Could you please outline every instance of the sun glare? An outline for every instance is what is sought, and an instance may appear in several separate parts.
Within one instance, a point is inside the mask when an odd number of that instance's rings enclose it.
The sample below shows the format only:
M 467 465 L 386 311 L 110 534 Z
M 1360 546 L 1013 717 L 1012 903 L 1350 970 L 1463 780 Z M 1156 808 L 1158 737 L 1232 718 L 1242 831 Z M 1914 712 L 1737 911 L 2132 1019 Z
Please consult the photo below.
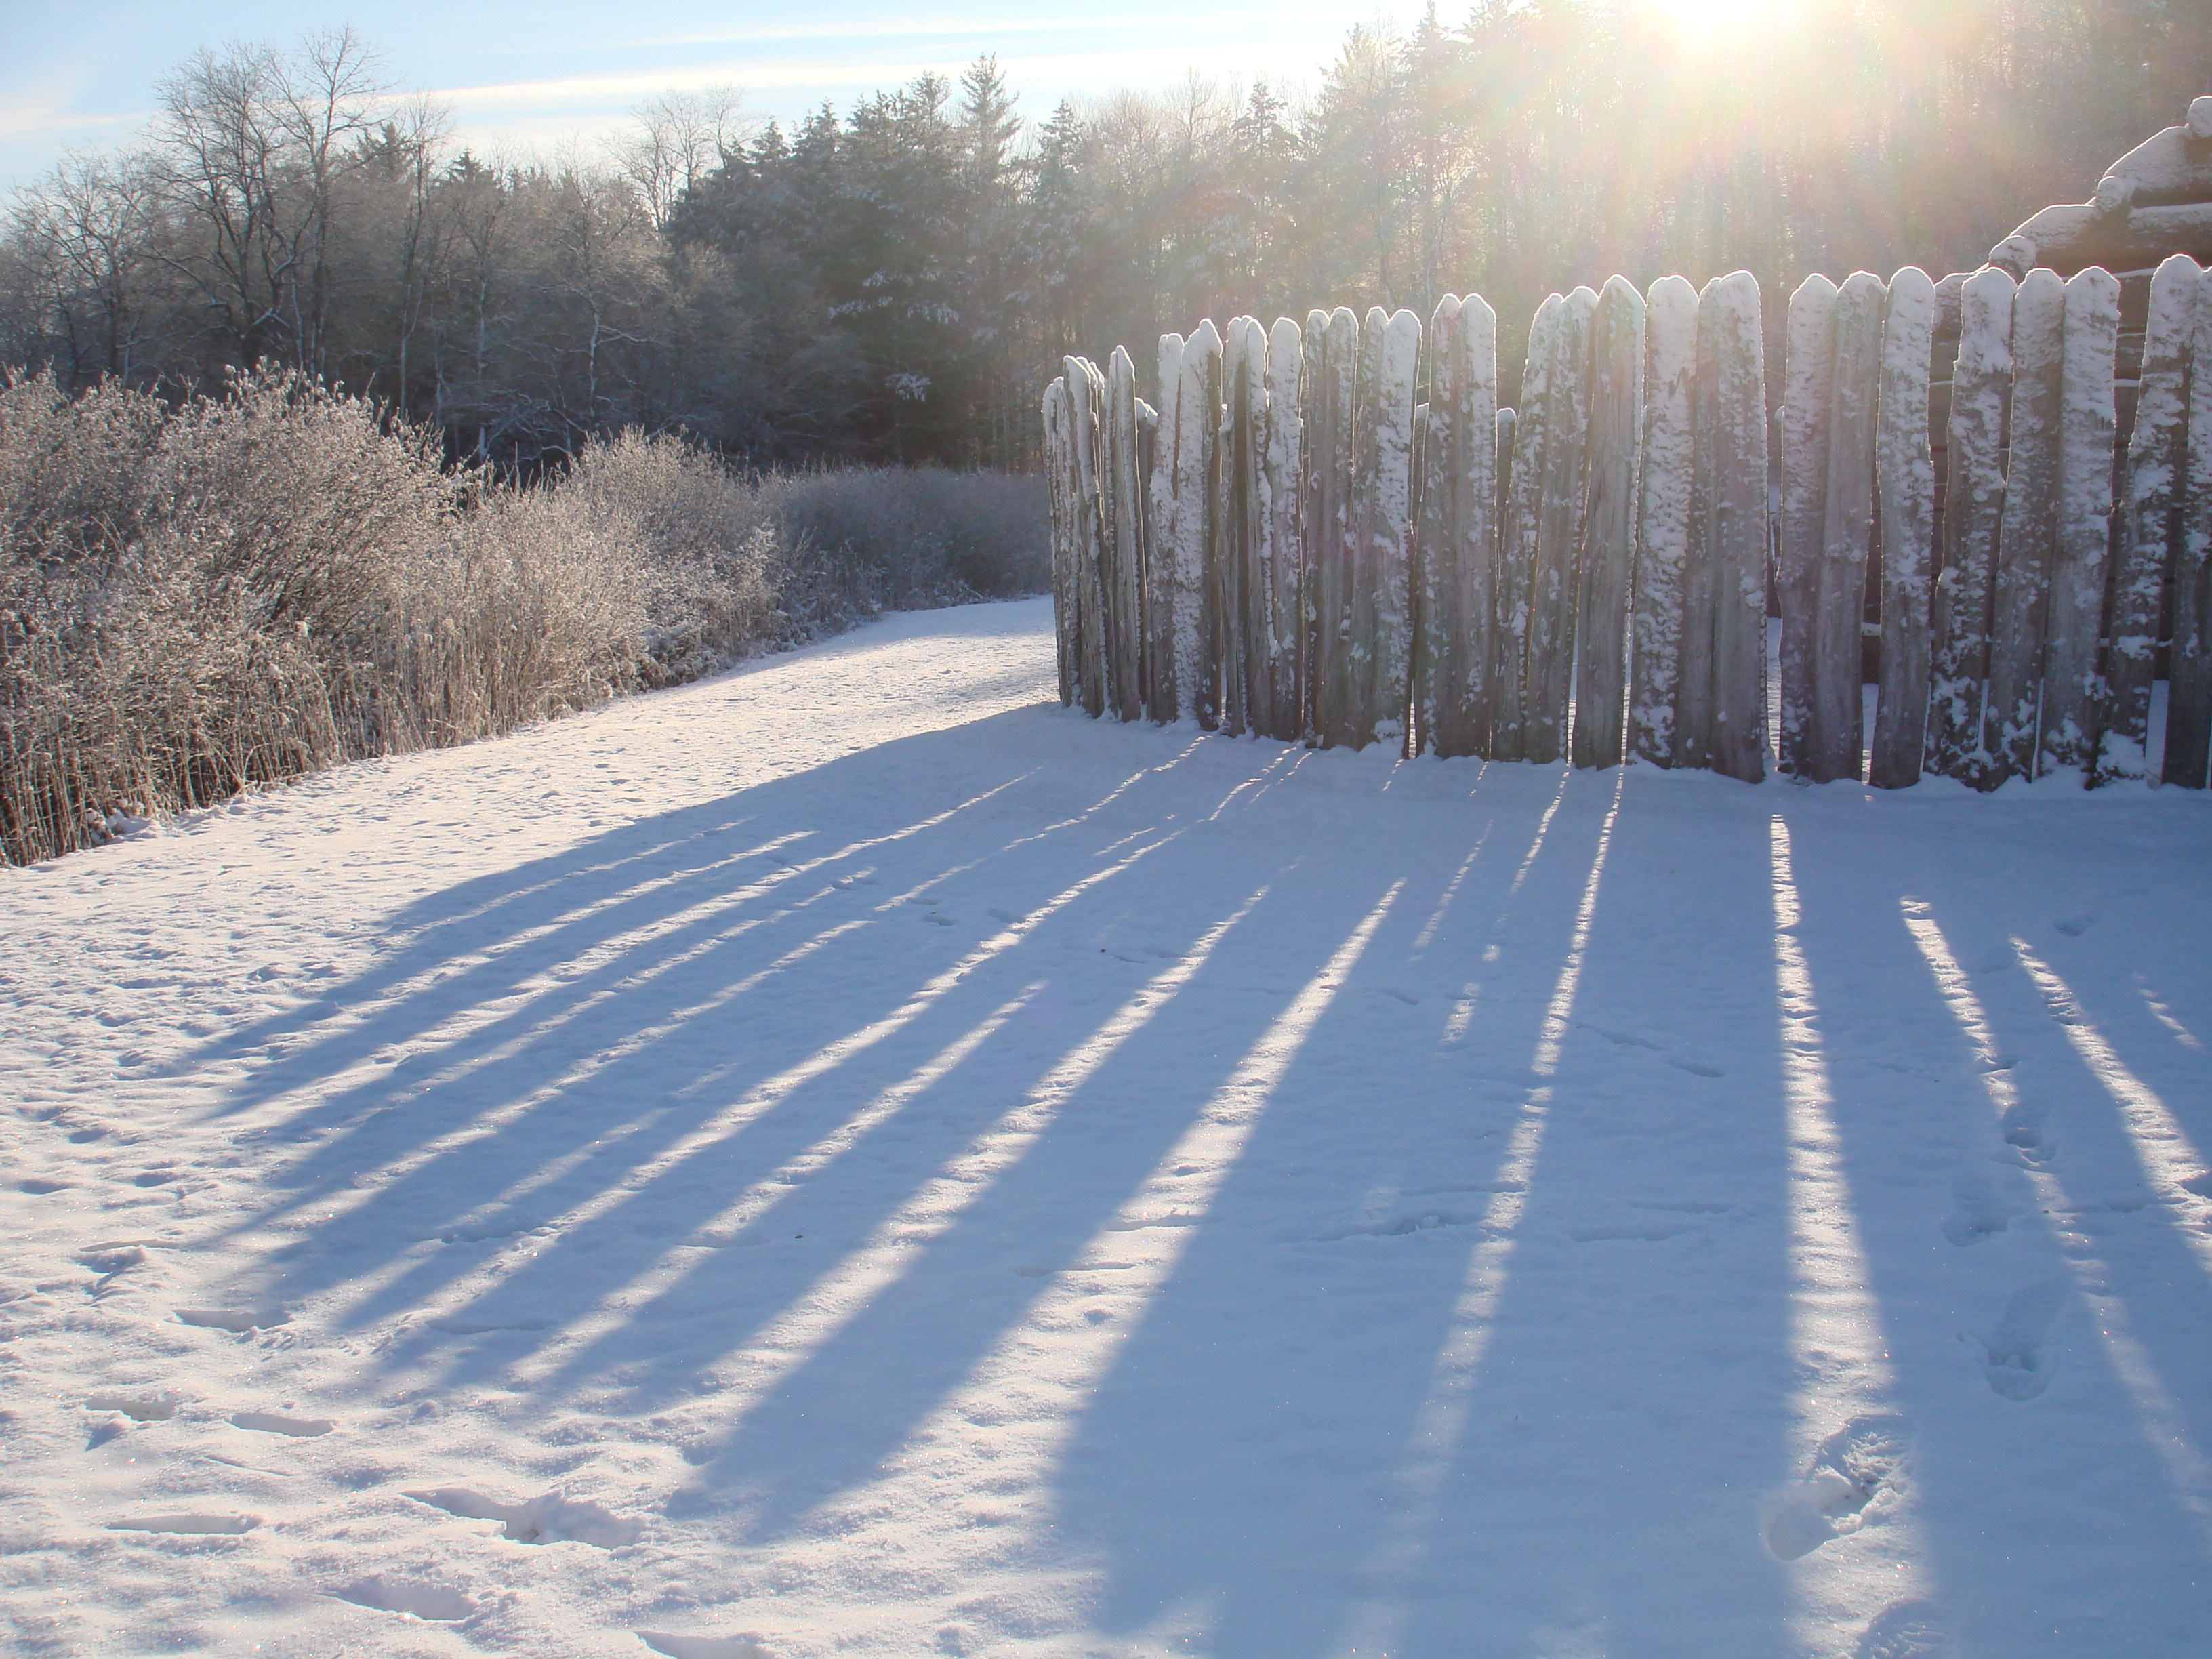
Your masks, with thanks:
M 1767 32 L 1788 20 L 1796 9 L 1795 0 L 1641 0 L 1646 9 L 1667 21 L 1684 34 L 1716 41 Z

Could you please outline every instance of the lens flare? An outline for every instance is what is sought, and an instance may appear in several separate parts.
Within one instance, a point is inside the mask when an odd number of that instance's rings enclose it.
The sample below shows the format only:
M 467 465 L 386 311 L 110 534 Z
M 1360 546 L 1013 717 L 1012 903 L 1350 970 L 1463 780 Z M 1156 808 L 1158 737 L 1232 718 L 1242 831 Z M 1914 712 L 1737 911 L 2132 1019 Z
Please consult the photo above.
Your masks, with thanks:
M 1644 9 L 1666 21 L 1684 35 L 1719 43 L 1771 32 L 1791 22 L 1798 9 L 1797 0 L 1641 0 Z

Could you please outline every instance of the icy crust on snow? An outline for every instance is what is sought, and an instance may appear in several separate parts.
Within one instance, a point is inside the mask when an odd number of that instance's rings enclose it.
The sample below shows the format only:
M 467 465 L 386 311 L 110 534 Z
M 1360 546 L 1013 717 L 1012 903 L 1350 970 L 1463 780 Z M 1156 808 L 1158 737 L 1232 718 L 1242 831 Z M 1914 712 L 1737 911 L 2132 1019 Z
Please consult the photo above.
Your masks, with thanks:
M 351 767 L 57 864 L 5 872 L 6 1229 L 0 1235 L 0 1625 L 11 1652 L 910 1659 L 926 1654 L 1261 1659 L 1698 1654 L 1701 1659 L 2191 1653 L 2211 1615 L 2212 908 L 2197 791 L 1748 787 L 1708 774 L 1398 760 L 1091 720 L 1055 705 L 1050 608 L 1041 601 L 904 617 L 735 673 L 471 747 Z

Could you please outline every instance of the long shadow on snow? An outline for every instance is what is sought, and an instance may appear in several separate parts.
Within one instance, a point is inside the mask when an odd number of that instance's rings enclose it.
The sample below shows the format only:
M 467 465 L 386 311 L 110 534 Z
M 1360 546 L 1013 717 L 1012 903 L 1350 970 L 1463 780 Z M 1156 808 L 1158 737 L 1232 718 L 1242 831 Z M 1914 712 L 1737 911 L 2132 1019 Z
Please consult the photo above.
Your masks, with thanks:
M 2020 962 L 2015 937 L 2056 955 L 2048 917 L 2100 881 L 2094 850 L 2046 841 L 2012 853 L 2000 878 L 1937 830 L 1912 858 L 1874 855 L 1859 824 L 1834 825 L 1814 801 L 1792 815 L 1805 919 L 1798 934 L 1825 1004 L 1839 1130 L 1854 1191 L 1884 1196 L 1860 1216 L 1871 1285 L 1883 1306 L 1901 1311 L 1896 1352 L 1900 1402 L 1916 1425 L 1914 1508 L 1954 1637 L 1974 1650 L 2098 1646 L 2111 1607 L 2162 1608 L 2179 1642 L 2212 1613 L 2202 1584 L 2203 1532 L 2160 1449 L 2175 1430 L 2199 1449 L 2212 1445 L 2212 1288 L 2166 1206 L 2152 1199 L 2112 1098 L 2076 1055 Z M 2109 1299 L 2167 1397 L 2150 1419 L 2097 1331 L 2115 1320 L 2082 1301 L 2087 1285 Z M 2125 1502 L 2087 1526 L 2083 1509 L 2042 1502 L 2086 1456 Z M 1940 989 L 1936 964 L 1945 957 L 1964 975 L 1965 1011 Z M 2156 926 L 2189 932 L 2186 917 L 2163 917 Z
M 278 1179 L 285 1197 L 246 1226 L 350 1192 L 364 1176 L 377 1188 L 272 1263 L 293 1295 L 374 1273 L 388 1258 L 428 1237 L 463 1243 L 528 1231 L 575 1202 L 605 1200 L 761 1078 L 774 1076 L 900 1006 L 1001 924 L 979 911 L 940 927 L 926 905 L 884 902 L 978 860 L 994 801 L 1035 767 L 973 729 L 912 738 L 626 830 L 462 890 L 459 908 L 441 897 L 419 904 L 400 926 L 439 930 L 404 976 L 381 969 L 362 994 L 398 982 L 401 993 L 285 1056 L 281 1079 L 255 1078 L 246 1091 L 264 1102 L 280 1091 L 303 1102 L 280 1132 L 310 1146 Z M 849 851 L 775 890 L 726 907 L 732 889 L 757 885 L 758 860 L 732 860 L 720 835 L 742 823 L 744 846 L 783 842 L 795 864 L 809 843 Z M 726 993 L 809 942 L 817 944 L 802 988 L 761 980 L 750 1004 Z M 401 1281 L 417 1302 L 475 1263 L 457 1257 L 420 1263 Z M 679 1232 L 713 1214 L 727 1191 L 696 1182 L 665 1224 Z M 1092 804 L 1032 779 L 1018 823 L 1033 823 L 1042 801 L 1073 817 Z M 357 1078 L 364 1057 L 411 1047 L 419 1056 L 383 1077 Z M 1002 908 L 1025 907 L 1037 896 L 1035 871 L 1011 879 Z M 877 784 L 888 766 L 925 797 L 889 801 Z M 605 957 L 569 983 L 554 970 L 593 950 Z M 769 1168 L 808 1127 L 793 1124 L 781 1147 L 763 1150 Z M 670 1007 L 705 1007 L 714 1017 L 671 1023 Z M 884 868 L 882 844 L 891 836 L 908 868 Z M 1061 860 L 1089 873 L 1100 863 L 1085 848 Z M 378 1312 L 405 1303 L 390 1286 L 375 1299 Z M 928 1040 L 928 1022 L 916 1018 L 900 1038 Z M 720 1164 L 696 1173 L 726 1184 L 734 1171 Z M 797 1091 L 766 1121 L 805 1103 Z M 889 1052 L 863 1056 L 879 1068 L 900 1059 Z
M 1303 1054 L 1184 1261 L 1098 1391 L 1061 1475 L 1060 1530 L 1114 1563 L 1104 1613 L 1110 1628 L 1132 1633 L 1205 1607 L 1208 1650 L 1231 1659 L 1350 1652 L 1521 1654 L 1573 1639 L 1620 1655 L 1673 1653 L 1685 1628 L 1748 1657 L 1780 1650 L 1780 1607 L 1750 1512 L 1714 1514 L 1701 1496 L 1715 1464 L 1767 1462 L 1744 1445 L 1776 1427 L 1784 1300 L 1778 1202 L 1718 1218 L 1699 1200 L 1747 1186 L 1739 1170 L 1685 1160 L 1669 1133 L 1679 1120 L 1715 1115 L 1712 1084 L 1667 1062 L 1767 1013 L 1694 972 L 1654 983 L 1640 932 L 1670 912 L 1659 854 L 1640 856 L 1633 813 L 1622 813 L 1599 887 L 1592 871 L 1614 779 L 1577 777 L 1519 893 L 1470 887 L 1423 949 L 1380 934 L 1367 963 L 1374 978 L 1468 988 L 1474 1011 L 1455 1041 L 1440 1009 L 1332 1019 Z M 1712 884 L 1705 949 L 1764 951 L 1771 931 L 1757 866 Z M 1741 1096 L 1719 1139 L 1757 1145 L 1768 1190 L 1778 1188 L 1780 1126 Z M 1262 1219 L 1285 1180 L 1312 1191 L 1310 1222 L 1274 1231 Z M 1717 1304 L 1733 1352 L 1717 1380 L 1695 1316 L 1700 1301 Z M 1585 895 L 1595 908 L 1578 981 L 1569 984 L 1568 949 Z M 1503 1165 L 1533 1112 L 1542 1122 L 1532 1163 Z M 1495 1268 L 1497 1297 L 1471 1319 L 1462 1298 Z M 1540 1046 L 1556 1014 L 1571 1018 L 1554 1054 Z M 1510 874 L 1523 848 L 1508 841 L 1497 876 Z M 1347 1108 L 1369 1128 L 1354 1140 L 1341 1136 Z M 1705 1596 L 1720 1573 L 1724 1622 Z M 1624 1188 L 1654 1207 L 1620 1206 Z

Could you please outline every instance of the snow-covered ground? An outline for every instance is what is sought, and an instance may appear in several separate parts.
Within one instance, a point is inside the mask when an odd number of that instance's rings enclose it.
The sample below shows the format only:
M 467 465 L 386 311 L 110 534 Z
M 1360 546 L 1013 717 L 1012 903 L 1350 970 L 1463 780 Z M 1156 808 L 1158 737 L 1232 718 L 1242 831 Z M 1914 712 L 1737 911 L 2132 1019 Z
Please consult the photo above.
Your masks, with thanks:
M 1049 612 L 1036 602 L 909 616 L 714 680 L 471 748 L 349 768 L 109 848 L 0 877 L 8 1174 L 0 1277 L 0 1598 L 21 1654 L 861 1655 L 1540 1656 L 2178 1656 L 2212 1640 L 2212 803 L 2178 790 L 1871 791 L 1326 753 L 1090 721 L 1049 706 Z

